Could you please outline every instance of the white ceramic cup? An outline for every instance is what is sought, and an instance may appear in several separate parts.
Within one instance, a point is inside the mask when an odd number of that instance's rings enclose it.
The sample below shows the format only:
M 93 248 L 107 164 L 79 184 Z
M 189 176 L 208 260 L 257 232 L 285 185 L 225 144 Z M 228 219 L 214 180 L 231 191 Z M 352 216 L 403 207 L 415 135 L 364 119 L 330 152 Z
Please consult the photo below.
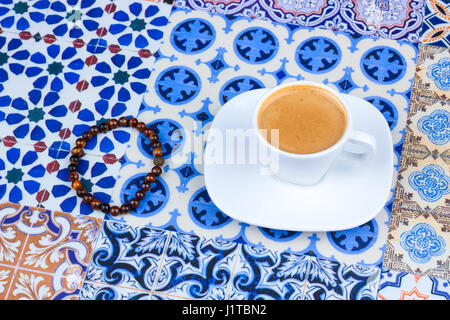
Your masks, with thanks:
M 362 164 L 372 158 L 375 152 L 376 145 L 376 141 L 374 137 L 367 133 L 353 129 L 352 114 L 349 105 L 344 96 L 337 91 L 325 85 L 309 81 L 294 81 L 274 87 L 265 94 L 258 100 L 253 117 L 253 128 L 256 129 L 259 143 L 263 145 L 276 155 L 278 163 L 278 168 L 274 174 L 278 177 L 295 184 L 304 185 L 313 185 L 319 183 L 336 158 L 345 159 L 357 164 Z M 302 86 L 300 85 L 314 86 L 322 89 L 333 95 L 339 99 L 344 107 L 347 115 L 347 126 L 343 135 L 334 145 L 326 149 L 316 153 L 306 154 L 300 154 L 290 153 L 279 149 L 270 144 L 263 136 L 258 127 L 258 115 L 261 107 L 268 97 L 276 93 L 281 89 L 292 86 Z M 355 145 L 358 152 L 344 150 L 344 146 Z

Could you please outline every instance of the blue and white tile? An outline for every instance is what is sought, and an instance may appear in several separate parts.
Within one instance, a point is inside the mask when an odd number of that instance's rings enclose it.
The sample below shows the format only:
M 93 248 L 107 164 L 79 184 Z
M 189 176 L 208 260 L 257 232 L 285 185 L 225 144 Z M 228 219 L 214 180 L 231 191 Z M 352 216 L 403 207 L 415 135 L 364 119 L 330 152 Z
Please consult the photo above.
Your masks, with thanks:
M 16 33 L 23 31 L 27 31 L 34 35 L 42 30 L 46 24 L 45 23 L 46 14 L 51 3 L 49 0 L 26 0 L 20 1 L 6 0 L 2 0 L 0 4 L 0 28 Z
M 381 271 L 380 283 L 378 293 L 378 300 L 450 300 L 450 280 L 424 276 L 419 276 L 409 273 L 393 270 L 385 269 Z
M 145 291 L 137 290 L 115 286 L 108 286 L 108 285 L 91 282 L 86 281 L 83 285 L 80 291 L 79 296 L 79 300 L 152 300 L 150 291 Z
M 227 241 L 222 241 L 215 239 L 202 238 L 189 234 L 172 232 L 168 244 L 166 253 L 154 289 L 156 293 L 164 293 L 183 297 L 196 299 L 221 300 L 226 299 L 230 281 L 233 273 L 236 258 L 240 248 L 240 244 Z

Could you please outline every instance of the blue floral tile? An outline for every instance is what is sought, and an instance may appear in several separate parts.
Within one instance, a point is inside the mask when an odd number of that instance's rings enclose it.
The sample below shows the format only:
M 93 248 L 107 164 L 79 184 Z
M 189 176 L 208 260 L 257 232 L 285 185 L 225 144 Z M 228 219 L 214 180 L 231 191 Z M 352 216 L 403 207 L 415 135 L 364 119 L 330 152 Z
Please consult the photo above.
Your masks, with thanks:
M 412 274 L 394 270 L 384 269 L 381 274 L 378 295 L 378 300 L 450 300 L 450 284 L 449 280 Z
M 436 277 L 449 280 L 450 276 L 448 246 L 450 239 L 448 227 L 449 216 L 444 214 L 423 212 L 419 213 L 410 213 L 406 211 L 401 211 L 392 215 L 390 229 L 383 266 L 389 269 L 415 274 L 419 276 L 425 276 Z
M 79 299 L 82 300 L 151 300 L 151 292 L 130 289 L 117 286 L 109 286 L 104 284 L 100 284 L 91 282 L 85 282 L 82 287 L 79 294 Z
M 123 288 L 144 290 L 151 291 L 158 276 L 163 254 L 169 241 L 170 233 L 166 231 L 162 230 L 147 228 L 137 228 L 120 223 L 105 221 L 104 225 L 91 260 L 86 277 L 86 281 L 124 287 Z
M 426 0 L 425 5 L 424 18 L 422 26 L 421 42 L 425 44 L 430 44 L 438 46 L 450 47 L 450 28 L 449 24 L 450 16 L 450 4 L 443 0 Z
M 233 242 L 202 238 L 192 235 L 181 233 L 172 233 L 168 242 L 167 250 L 161 268 L 159 275 L 155 284 L 155 291 L 177 296 L 195 299 L 206 299 L 221 300 L 226 298 L 230 280 L 232 275 L 236 256 L 239 251 L 240 245 Z

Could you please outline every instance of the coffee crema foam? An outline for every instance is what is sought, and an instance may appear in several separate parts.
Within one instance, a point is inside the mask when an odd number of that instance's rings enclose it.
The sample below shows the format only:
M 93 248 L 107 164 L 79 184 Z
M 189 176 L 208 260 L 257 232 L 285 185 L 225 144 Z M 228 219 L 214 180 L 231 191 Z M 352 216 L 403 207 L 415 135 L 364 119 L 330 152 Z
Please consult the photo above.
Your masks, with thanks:
M 278 148 L 289 153 L 300 154 L 309 154 L 319 152 L 327 149 L 337 143 L 344 134 L 347 126 L 347 114 L 345 108 L 340 100 L 333 94 L 319 87 L 308 85 L 299 85 L 286 87 L 275 92 L 268 97 L 262 104 L 257 117 L 257 124 L 259 129 L 267 129 L 269 133 L 271 129 L 279 129 Z M 271 143 L 270 135 L 267 135 L 267 141 Z

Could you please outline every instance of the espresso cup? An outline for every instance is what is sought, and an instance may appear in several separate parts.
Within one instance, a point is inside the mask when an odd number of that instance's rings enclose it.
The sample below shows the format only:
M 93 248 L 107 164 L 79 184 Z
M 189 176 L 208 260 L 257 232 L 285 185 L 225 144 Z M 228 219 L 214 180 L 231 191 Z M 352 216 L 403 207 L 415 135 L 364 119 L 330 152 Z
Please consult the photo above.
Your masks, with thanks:
M 289 182 L 300 185 L 313 185 L 319 183 L 333 163 L 337 158 L 346 160 L 356 164 L 361 164 L 371 159 L 375 153 L 376 141 L 374 137 L 367 133 L 353 129 L 352 114 L 349 104 L 345 97 L 337 91 L 323 84 L 307 81 L 294 81 L 274 87 L 262 96 L 257 102 L 252 121 L 253 127 L 257 133 L 258 143 L 268 149 L 275 154 L 274 158 L 278 161 L 275 172 L 271 173 L 278 177 Z M 258 118 L 261 108 L 267 100 L 275 95 L 281 90 L 293 86 L 305 86 L 314 87 L 322 90 L 329 94 L 338 100 L 346 115 L 346 126 L 343 134 L 340 139 L 331 146 L 318 152 L 302 154 L 289 152 L 280 149 L 268 142 L 262 133 L 265 128 L 258 128 Z M 277 128 L 281 130 L 284 128 Z

